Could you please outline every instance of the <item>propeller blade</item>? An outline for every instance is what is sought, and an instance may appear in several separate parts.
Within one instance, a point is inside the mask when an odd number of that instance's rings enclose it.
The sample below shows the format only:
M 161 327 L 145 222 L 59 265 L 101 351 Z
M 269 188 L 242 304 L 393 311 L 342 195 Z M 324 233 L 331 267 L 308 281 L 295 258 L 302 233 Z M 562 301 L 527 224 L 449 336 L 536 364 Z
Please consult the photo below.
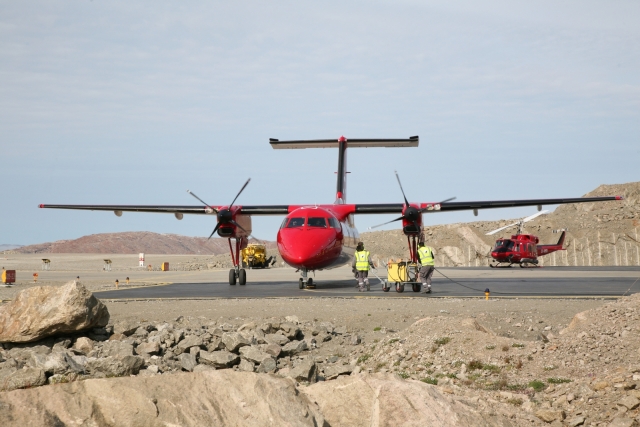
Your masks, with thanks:
M 247 234 L 249 238 L 254 238 L 252 239 L 259 241 L 257 242 L 264 243 L 259 239 L 258 239 L 241 226 L 236 222 L 236 221 L 232 220 L 229 222 L 239 228 Z
M 538 212 L 537 213 L 523 219 L 522 222 L 527 222 L 541 215 L 545 214 L 549 212 L 549 210 L 546 210 Z
M 394 222 L 404 219 L 404 216 L 402 216 L 400 217 L 395 219 L 387 222 L 370 227 L 368 227 L 369 230 L 380 227 L 381 226 Z
M 486 233 L 486 235 L 492 235 L 498 232 L 513 226 L 516 225 L 517 225 L 521 222 L 518 222 L 511 224 L 497 229 L 490 232 Z
M 235 198 L 234 198 L 232 202 L 229 206 L 229 210 L 231 208 L 237 199 L 249 183 L 251 179 L 250 177 L 245 183 L 237 194 Z
M 442 205 L 440 204 L 445 203 L 456 199 L 458 197 L 451 197 L 435 204 L 424 208 L 419 211 L 422 213 L 428 211 L 430 207 L 437 205 Z
M 208 240 L 211 239 L 211 238 L 215 233 L 218 229 L 220 225 L 220 223 L 218 222 L 212 232 L 208 238 Z
M 400 187 L 402 193 L 404 198 L 405 204 L 405 206 L 409 206 L 409 203 L 407 199 L 400 181 L 399 175 L 398 175 L 397 171 L 394 171 L 395 174 Z M 383 225 L 382 223 L 381 225 Z
M 217 213 L 217 210 L 212 207 L 201 199 L 196 195 L 189 190 L 187 190 L 187 192 L 202 203 L 207 207 L 208 207 L 213 210 L 213 211 Z

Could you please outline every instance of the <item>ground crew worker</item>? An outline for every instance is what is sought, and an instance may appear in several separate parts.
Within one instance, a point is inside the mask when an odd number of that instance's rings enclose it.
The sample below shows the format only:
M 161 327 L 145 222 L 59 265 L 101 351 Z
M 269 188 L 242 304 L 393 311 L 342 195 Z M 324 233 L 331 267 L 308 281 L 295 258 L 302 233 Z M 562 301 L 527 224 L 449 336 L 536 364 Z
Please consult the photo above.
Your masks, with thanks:
M 354 259 L 352 265 L 352 271 L 356 273 L 356 277 L 358 281 L 358 287 L 360 292 L 364 291 L 364 284 L 369 285 L 368 274 L 369 268 L 374 266 L 372 262 L 369 258 L 370 254 L 368 251 L 364 250 L 364 243 L 360 241 L 357 245 L 355 254 Z
M 435 267 L 434 252 L 432 248 L 428 246 L 425 246 L 424 242 L 419 242 L 418 247 L 418 251 L 419 259 L 421 266 L 419 273 L 419 279 L 422 283 L 424 293 L 431 293 L 431 277 L 434 271 Z

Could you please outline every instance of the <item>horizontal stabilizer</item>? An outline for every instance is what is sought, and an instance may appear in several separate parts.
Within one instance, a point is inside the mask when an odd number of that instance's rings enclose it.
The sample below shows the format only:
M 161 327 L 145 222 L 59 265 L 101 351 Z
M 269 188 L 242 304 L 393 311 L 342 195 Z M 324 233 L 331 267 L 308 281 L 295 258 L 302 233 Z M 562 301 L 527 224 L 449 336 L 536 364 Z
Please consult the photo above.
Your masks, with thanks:
M 377 147 L 418 147 L 419 143 L 419 136 L 414 136 L 407 139 L 347 139 L 346 141 L 348 148 Z M 279 139 L 270 138 L 269 142 L 274 149 L 295 149 L 318 148 L 339 148 L 339 143 L 338 139 L 299 140 L 280 141 Z

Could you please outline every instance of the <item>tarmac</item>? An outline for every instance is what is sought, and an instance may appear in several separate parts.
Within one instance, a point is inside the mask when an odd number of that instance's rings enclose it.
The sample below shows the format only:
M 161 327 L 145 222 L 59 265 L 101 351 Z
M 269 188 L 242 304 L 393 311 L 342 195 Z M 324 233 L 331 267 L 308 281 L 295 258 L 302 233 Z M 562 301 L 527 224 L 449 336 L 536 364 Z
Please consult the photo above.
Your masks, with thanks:
M 433 274 L 432 293 L 413 292 L 409 283 L 402 293 L 396 292 L 393 283 L 389 292 L 383 292 L 381 281 L 370 273 L 371 291 L 361 293 L 355 288 L 356 282 L 349 267 L 342 267 L 337 269 L 317 272 L 314 277 L 315 289 L 299 290 L 298 285 L 299 274 L 290 268 L 278 268 L 262 270 L 247 270 L 247 285 L 229 286 L 228 281 L 228 270 L 150 272 L 143 286 L 134 286 L 124 289 L 96 292 L 96 296 L 103 299 L 121 300 L 231 298 L 284 298 L 347 297 L 406 298 L 485 297 L 485 289 L 490 289 L 490 298 L 615 298 L 640 292 L 640 267 L 553 267 L 529 269 L 514 268 L 506 269 L 491 269 L 487 267 L 453 268 L 440 268 Z M 132 281 L 139 281 L 145 273 L 131 272 Z M 385 269 L 375 271 L 382 280 L 387 279 Z M 149 285 L 150 279 L 156 279 L 159 283 Z

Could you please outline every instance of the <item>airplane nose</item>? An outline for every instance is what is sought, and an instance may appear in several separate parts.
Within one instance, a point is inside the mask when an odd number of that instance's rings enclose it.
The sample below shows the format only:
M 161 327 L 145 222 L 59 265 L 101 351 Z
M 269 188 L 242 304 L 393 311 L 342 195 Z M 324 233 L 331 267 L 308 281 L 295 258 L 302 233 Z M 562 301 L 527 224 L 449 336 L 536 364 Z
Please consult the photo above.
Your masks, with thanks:
M 285 262 L 293 267 L 300 268 L 314 269 L 321 268 L 332 263 L 340 254 L 341 246 L 337 240 L 337 232 L 333 229 L 322 229 L 286 228 L 279 231 L 277 240 L 279 251 Z

